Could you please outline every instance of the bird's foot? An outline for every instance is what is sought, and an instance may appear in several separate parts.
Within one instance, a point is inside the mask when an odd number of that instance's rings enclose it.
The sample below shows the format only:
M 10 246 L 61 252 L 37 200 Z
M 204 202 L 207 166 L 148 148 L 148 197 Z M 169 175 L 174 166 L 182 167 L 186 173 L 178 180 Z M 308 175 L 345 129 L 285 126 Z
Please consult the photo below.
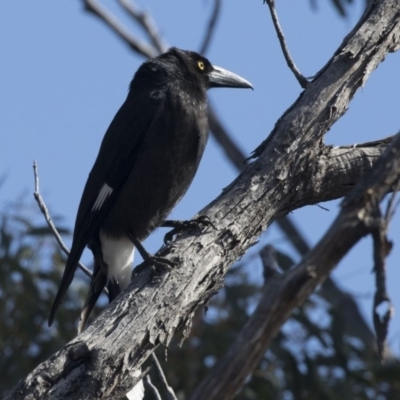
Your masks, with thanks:
M 160 267 L 169 271 L 170 270 L 177 265 L 177 263 L 173 261 L 163 257 L 153 255 L 149 255 L 149 256 L 145 261 L 146 263 L 154 265 L 156 270 L 157 271 Z
M 173 239 L 174 235 L 183 232 L 187 230 L 194 229 L 201 231 L 202 228 L 211 226 L 214 229 L 216 229 L 214 225 L 210 219 L 206 216 L 200 216 L 191 220 L 180 221 L 178 220 L 166 220 L 160 225 L 163 227 L 172 227 L 173 229 L 164 236 L 164 244 L 166 245 L 170 243 Z
M 169 270 L 174 267 L 177 263 L 173 261 L 166 258 L 150 254 L 146 250 L 141 243 L 136 237 L 133 233 L 128 233 L 128 236 L 142 257 L 146 264 L 152 264 L 156 266 L 164 268 L 168 270 Z

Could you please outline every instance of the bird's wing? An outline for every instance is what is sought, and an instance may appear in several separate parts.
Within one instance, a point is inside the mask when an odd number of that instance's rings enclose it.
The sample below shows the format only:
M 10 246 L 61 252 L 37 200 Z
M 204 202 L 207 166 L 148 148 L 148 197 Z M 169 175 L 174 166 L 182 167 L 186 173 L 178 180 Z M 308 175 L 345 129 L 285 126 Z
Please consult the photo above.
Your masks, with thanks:
M 137 96 L 126 100 L 117 113 L 110 125 L 103 139 L 98 156 L 87 180 L 80 203 L 75 224 L 73 243 L 59 288 L 49 316 L 49 326 L 53 323 L 54 316 L 62 301 L 73 279 L 77 265 L 84 249 L 88 244 L 93 234 L 99 227 L 105 215 L 110 208 L 134 164 L 139 149 L 147 132 L 155 121 L 161 119 L 165 100 L 158 99 L 150 96 Z

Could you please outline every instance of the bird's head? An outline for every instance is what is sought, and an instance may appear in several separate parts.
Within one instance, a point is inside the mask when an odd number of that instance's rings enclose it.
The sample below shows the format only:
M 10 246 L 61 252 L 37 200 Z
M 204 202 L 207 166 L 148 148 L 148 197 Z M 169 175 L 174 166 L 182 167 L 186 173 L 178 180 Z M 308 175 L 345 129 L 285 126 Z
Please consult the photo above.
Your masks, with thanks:
M 225 69 L 211 64 L 208 59 L 195 52 L 182 50 L 176 48 L 172 48 L 163 56 L 168 58 L 172 57 L 176 58 L 185 70 L 184 71 L 191 80 L 195 79 L 199 82 L 204 85 L 205 89 L 208 89 L 218 87 L 243 88 L 249 88 L 253 89 L 251 83 L 238 75 Z

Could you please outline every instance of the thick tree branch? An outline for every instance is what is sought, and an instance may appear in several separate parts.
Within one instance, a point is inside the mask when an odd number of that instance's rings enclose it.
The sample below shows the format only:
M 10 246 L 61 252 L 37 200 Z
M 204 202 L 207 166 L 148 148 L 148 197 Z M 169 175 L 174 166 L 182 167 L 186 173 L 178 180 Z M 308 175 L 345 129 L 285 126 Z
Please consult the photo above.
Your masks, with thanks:
M 304 182 L 314 182 L 314 185 L 310 185 L 310 196 L 304 198 L 304 205 L 330 200 L 341 197 L 349 191 L 364 172 L 368 171 L 376 159 L 392 139 L 388 138 L 360 145 L 344 146 L 337 148 L 327 147 L 324 154 L 324 172 L 329 175 L 329 179 L 323 175 L 323 171 L 316 169 L 324 183 L 320 185 L 314 180 L 314 176 L 310 173 Z M 332 279 L 328 278 L 323 284 L 320 295 L 338 310 L 342 310 L 343 321 L 350 330 L 363 340 L 367 352 L 375 351 L 375 338 L 369 326 L 363 318 L 353 297 L 338 287 Z M 223 149 L 226 156 L 240 172 L 247 166 L 243 161 L 245 158 L 244 154 L 232 140 L 210 107 L 209 115 L 210 128 L 214 137 Z M 287 215 L 281 218 L 276 219 L 276 223 L 300 255 L 304 256 L 310 249 L 307 243 L 289 216 Z M 316 167 L 322 168 L 317 162 Z M 329 196 L 324 195 L 329 192 Z
M 400 177 L 400 134 L 398 134 L 393 143 L 377 162 L 374 168 L 357 186 L 347 197 L 343 203 L 341 212 L 325 235 L 303 260 L 294 268 L 286 273 L 281 275 L 276 272 L 270 275 L 267 283 L 264 288 L 262 297 L 255 311 L 237 337 L 230 349 L 216 365 L 202 384 L 198 386 L 190 400 L 195 400 L 207 398 L 208 400 L 231 399 L 244 382 L 248 375 L 258 364 L 281 326 L 290 315 L 294 307 L 302 303 L 327 276 L 343 257 L 363 236 L 380 231 L 381 221 L 379 210 L 379 203 Z M 382 246 L 385 248 L 382 258 L 387 255 L 386 246 Z M 388 301 L 385 290 L 385 297 L 381 301 Z
M 185 336 L 195 310 L 222 286 L 224 275 L 231 264 L 245 253 L 273 220 L 291 209 L 290 204 L 305 196 L 302 180 L 306 177 L 311 165 L 317 163 L 323 135 L 346 110 L 355 92 L 364 84 L 373 70 L 400 43 L 400 11 L 396 0 L 382 0 L 376 2 L 357 30 L 347 37 L 335 56 L 277 123 L 271 135 L 257 150 L 254 155 L 257 159 L 216 199 L 201 212 L 211 219 L 217 229 L 204 232 L 201 236 L 189 232 L 180 236 L 169 246 L 162 249 L 158 254 L 177 261 L 177 266 L 169 271 L 154 271 L 150 268 L 140 268 L 129 286 L 102 314 L 88 329 L 39 366 L 11 392 L 10 398 L 59 399 L 66 397 L 84 399 L 114 397 L 114 391 L 128 391 L 132 385 L 129 374 L 138 368 L 159 344 L 168 345 L 177 329 L 182 328 Z M 285 310 L 276 317 L 276 309 L 271 310 L 274 323 L 273 335 L 295 307 L 300 304 L 318 282 L 322 281 L 348 248 L 355 243 L 358 235 L 364 234 L 365 222 L 356 212 L 363 204 L 363 200 L 380 199 L 386 193 L 391 174 L 378 176 L 380 187 L 373 187 L 366 193 L 363 186 L 352 192 L 344 206 L 347 211 L 331 229 L 314 251 L 296 270 L 296 274 L 284 276 L 286 292 L 277 296 L 284 297 Z M 348 238 L 346 243 L 330 241 L 331 249 L 326 253 L 325 243 L 331 236 Z M 343 222 L 346 228 L 355 230 L 355 235 L 349 239 L 343 231 Z M 317 262 L 325 261 L 329 255 L 329 260 L 320 270 Z M 373 169 L 371 178 L 374 183 L 375 175 Z
M 296 209 L 303 206 L 340 198 L 347 194 L 350 189 L 358 182 L 363 174 L 371 169 L 373 165 L 386 148 L 393 138 L 391 137 L 358 145 L 337 147 L 325 146 L 321 146 L 315 155 L 318 162 L 311 163 L 310 167 L 306 173 L 306 178 L 300 184 L 304 185 L 304 190 L 300 191 L 306 196 L 299 195 L 295 204 Z

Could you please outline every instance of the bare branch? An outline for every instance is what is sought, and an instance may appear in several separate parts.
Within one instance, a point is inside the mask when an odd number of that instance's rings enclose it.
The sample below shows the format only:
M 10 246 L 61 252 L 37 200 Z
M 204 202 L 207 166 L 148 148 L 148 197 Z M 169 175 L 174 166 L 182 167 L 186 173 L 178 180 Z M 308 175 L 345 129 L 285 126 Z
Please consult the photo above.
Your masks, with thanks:
M 119 0 L 121 4 L 127 12 L 132 18 L 141 27 L 148 37 L 154 47 L 158 52 L 160 54 L 166 51 L 168 47 L 164 42 L 155 23 L 150 14 L 147 13 L 140 10 L 134 5 L 133 1 L 127 0 Z
M 373 314 L 373 319 L 375 331 L 377 336 L 378 354 L 381 361 L 383 360 L 386 339 L 390 320 L 393 314 L 393 307 L 386 288 L 386 265 L 385 260 L 389 253 L 392 247 L 392 243 L 387 239 L 385 221 L 381 218 L 381 214 L 378 206 L 376 206 L 375 213 L 376 213 L 377 225 L 372 234 L 374 246 L 374 271 L 376 279 L 376 289 L 374 297 Z
M 156 369 L 157 375 L 160 381 L 163 385 L 164 389 L 167 394 L 167 399 L 170 400 L 177 400 L 177 398 L 172 388 L 168 383 L 162 368 L 158 360 L 158 359 L 154 353 L 152 353 L 152 356 L 154 364 Z
M 206 399 L 210 400 L 233 397 L 243 384 L 251 371 L 256 367 L 282 324 L 289 316 L 295 306 L 301 304 L 324 279 L 343 257 L 363 236 L 372 233 L 374 238 L 381 221 L 380 216 L 376 214 L 377 206 L 400 176 L 400 133 L 375 165 L 374 169 L 349 194 L 343 203 L 341 212 L 321 240 L 295 268 L 282 275 L 273 274 L 263 289 L 262 297 L 255 311 L 226 354 L 214 367 L 206 379 L 197 388 L 190 400 Z M 384 314 L 383 323 L 379 328 L 385 338 L 391 308 L 389 303 L 388 311 Z M 384 250 L 384 257 L 387 253 L 387 242 L 379 248 Z M 389 302 L 385 290 L 381 301 Z M 385 258 L 379 257 L 379 261 Z
M 51 218 L 50 214 L 46 205 L 40 193 L 39 186 L 39 179 L 37 162 L 35 160 L 33 164 L 35 186 L 34 197 L 44 217 L 56 240 L 62 251 L 68 256 L 70 252 L 68 248 L 64 243 L 60 235 Z M 92 272 L 85 266 L 79 261 L 78 266 L 83 272 L 86 275 L 90 278 L 92 276 Z M 108 291 L 105 287 L 104 292 L 108 295 Z
M 300 183 L 308 188 L 302 193 L 307 193 L 307 197 L 299 196 L 297 199 L 296 208 L 312 204 L 312 200 L 316 203 L 340 198 L 347 194 L 350 189 L 358 182 L 362 175 L 369 171 L 391 141 L 392 137 L 379 140 L 351 146 L 345 146 L 335 147 L 322 145 L 317 148 L 314 156 L 318 157 L 319 163 L 310 163 L 307 172 L 308 179 Z
M 325 170 L 319 174 L 325 178 L 321 180 L 326 183 L 319 188 L 318 194 L 311 188 L 306 192 L 310 195 L 308 204 L 313 204 L 317 201 L 325 201 L 340 198 L 348 192 L 365 172 L 369 171 L 376 160 L 391 141 L 392 137 L 357 145 L 325 148 L 328 153 L 326 157 Z M 338 308 L 347 311 L 343 317 L 349 328 L 351 324 L 353 330 L 357 330 L 357 335 L 363 339 L 366 350 L 375 351 L 374 343 L 375 339 L 369 326 L 363 318 L 354 299 L 347 293 L 341 290 L 329 276 L 324 283 L 320 295 Z M 210 127 L 217 141 L 223 148 L 227 157 L 236 167 L 240 171 L 244 169 L 244 154 L 236 144 L 231 140 L 230 136 L 215 115 L 210 106 L 209 114 Z M 304 256 L 309 252 L 310 248 L 288 215 L 281 218 L 276 219 L 276 223 L 285 234 L 300 255 Z M 302 182 L 315 182 L 314 172 L 310 171 L 309 176 Z M 317 166 L 322 167 L 318 162 Z M 309 201 L 312 196 L 313 200 Z
M 156 387 L 151 381 L 151 379 L 149 375 L 146 375 L 145 379 L 144 381 L 153 394 L 156 400 L 162 400 L 162 399 Z
M 213 107 L 209 104 L 208 114 L 210 129 L 214 137 L 224 151 L 227 157 L 234 165 L 239 171 L 243 171 L 245 165 L 245 160 L 246 158 L 244 154 L 240 149 L 233 141 L 231 137 L 222 124 L 222 123 L 216 115 Z
M 385 214 L 385 218 L 382 217 L 379 207 L 376 207 L 376 212 L 379 223 L 372 235 L 373 239 L 374 268 L 376 289 L 375 290 L 373 310 L 373 318 L 374 326 L 377 338 L 378 354 L 381 361 L 383 361 L 387 335 L 390 321 L 394 312 L 393 306 L 390 298 L 387 292 L 386 283 L 386 258 L 389 254 L 393 246 L 392 242 L 388 240 L 387 236 L 390 220 L 394 214 L 394 209 L 395 199 L 400 186 L 400 179 L 393 187 L 394 191 L 390 197 Z
M 388 228 L 390 221 L 394 215 L 396 204 L 396 200 L 395 202 L 399 189 L 400 191 L 400 181 L 394 186 L 392 195 L 390 197 L 388 205 L 385 214 L 385 218 L 384 216 L 386 226 L 386 230 L 388 230 Z
M 118 20 L 114 15 L 99 4 L 97 0 L 83 0 L 83 2 L 87 11 L 91 12 L 105 22 L 123 41 L 129 45 L 132 50 L 141 55 L 147 58 L 152 58 L 159 54 L 153 46 L 149 46 L 132 35 L 120 24 Z
M 306 88 L 309 83 L 307 79 L 301 74 L 294 62 L 289 52 L 284 36 L 282 29 L 279 22 L 275 7 L 275 0 L 265 0 L 269 8 L 275 29 L 283 52 L 286 61 L 288 66 L 295 76 L 299 83 L 302 88 Z
M 203 41 L 201 46 L 200 47 L 199 53 L 204 55 L 207 51 L 210 44 L 215 31 L 220 14 L 222 0 L 214 0 L 214 7 L 208 23 Z
M 262 261 L 263 267 L 263 273 L 264 281 L 266 282 L 276 274 L 279 273 L 279 267 L 276 258 L 276 252 L 275 248 L 271 245 L 266 245 L 260 252 L 260 256 Z

